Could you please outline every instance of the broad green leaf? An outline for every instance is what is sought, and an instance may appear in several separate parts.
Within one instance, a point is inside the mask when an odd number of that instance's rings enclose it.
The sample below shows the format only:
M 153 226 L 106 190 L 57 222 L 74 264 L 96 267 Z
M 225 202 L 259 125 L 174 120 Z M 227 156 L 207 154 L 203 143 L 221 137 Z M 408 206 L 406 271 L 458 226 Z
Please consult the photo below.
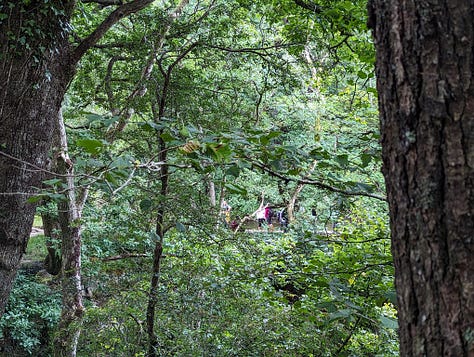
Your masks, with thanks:
M 343 309 L 339 310 L 330 314 L 329 316 L 329 320 L 332 321 L 337 319 L 341 319 L 349 317 L 353 312 L 353 310 L 351 309 Z
M 140 210 L 144 212 L 149 211 L 153 204 L 153 201 L 149 199 L 143 199 L 139 204 Z
M 76 146 L 83 148 L 85 151 L 89 153 L 94 155 L 99 153 L 105 144 L 100 140 L 94 139 L 79 139 L 77 140 L 76 141 Z
M 230 183 L 226 183 L 226 185 L 225 186 L 229 193 L 237 194 L 240 195 L 244 195 L 244 197 L 248 193 L 245 187 Z
M 186 227 L 180 222 L 176 222 L 176 227 L 178 231 L 182 233 L 186 232 Z
M 381 315 L 380 317 L 380 321 L 385 328 L 392 329 L 397 329 L 398 327 L 398 323 L 396 319 L 384 316 L 385 315 Z
M 232 165 L 227 169 L 226 173 L 229 175 L 236 177 L 236 178 L 240 176 L 239 175 L 241 170 L 238 165 Z
M 62 183 L 63 181 L 62 179 L 57 178 L 55 179 L 44 180 L 43 183 L 43 184 L 51 186 L 55 186 Z

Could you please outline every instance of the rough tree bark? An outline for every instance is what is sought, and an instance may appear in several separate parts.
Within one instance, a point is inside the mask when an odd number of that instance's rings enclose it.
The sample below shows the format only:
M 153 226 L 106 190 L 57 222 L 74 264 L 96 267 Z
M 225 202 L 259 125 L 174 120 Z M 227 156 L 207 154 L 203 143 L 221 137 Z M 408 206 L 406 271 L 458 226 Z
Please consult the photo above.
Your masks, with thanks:
M 0 23 L 0 41 L 1 45 L 0 68 L 0 247 L 0 318 L 3 313 L 20 260 L 26 247 L 34 216 L 35 206 L 28 202 L 28 198 L 36 193 L 36 188 L 41 187 L 42 169 L 46 168 L 48 151 L 50 146 L 55 125 L 55 120 L 68 84 L 74 74 L 74 67 L 67 56 L 70 47 L 66 40 L 69 34 L 59 25 L 67 22 L 75 2 L 52 1 L 51 4 L 40 4 L 34 14 L 21 12 L 23 5 L 15 6 L 9 10 L 8 21 L 4 20 Z M 28 20 L 33 20 L 36 26 L 46 37 L 45 39 L 25 38 L 30 50 L 21 45 L 21 38 Z M 63 10 L 65 15 L 57 15 L 50 9 L 54 6 Z M 45 47 L 44 54 L 36 53 L 40 46 Z M 54 52 L 55 47 L 62 49 L 59 53 Z M 4 4 L 1 11 L 6 11 Z
M 474 236 L 474 55 L 474 9 L 472 1 L 436 0 L 425 2 L 394 0 L 371 0 L 369 4 L 369 26 L 373 29 L 377 54 L 376 65 L 383 153 L 383 172 L 385 177 L 391 218 L 392 248 L 396 274 L 395 278 L 398 300 L 400 348 L 401 356 L 474 356 L 474 267 L 472 263 Z
M 75 73 L 76 64 L 84 54 L 89 49 L 119 20 L 148 6 L 154 0 L 135 0 L 119 6 L 87 37 L 76 48 L 69 43 L 70 19 L 77 1 L 52 0 L 41 2 L 18 2 L 11 7 L 5 2 L 0 4 L 0 13 L 8 16 L 0 19 L 0 197 L 0 317 L 2 317 L 21 258 L 26 247 L 34 216 L 35 205 L 29 202 L 28 198 L 36 193 L 41 184 L 43 171 L 47 166 L 47 157 L 50 147 L 58 113 L 66 90 Z

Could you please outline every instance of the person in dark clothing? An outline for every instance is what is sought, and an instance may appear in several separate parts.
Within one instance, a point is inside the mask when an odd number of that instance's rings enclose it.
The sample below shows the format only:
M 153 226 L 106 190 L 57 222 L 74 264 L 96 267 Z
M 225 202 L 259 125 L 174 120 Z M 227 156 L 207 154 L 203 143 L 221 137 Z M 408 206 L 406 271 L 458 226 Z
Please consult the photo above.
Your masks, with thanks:
M 284 208 L 278 212 L 277 216 L 280 226 L 281 226 L 283 231 L 286 232 L 288 231 L 288 219 L 285 208 Z

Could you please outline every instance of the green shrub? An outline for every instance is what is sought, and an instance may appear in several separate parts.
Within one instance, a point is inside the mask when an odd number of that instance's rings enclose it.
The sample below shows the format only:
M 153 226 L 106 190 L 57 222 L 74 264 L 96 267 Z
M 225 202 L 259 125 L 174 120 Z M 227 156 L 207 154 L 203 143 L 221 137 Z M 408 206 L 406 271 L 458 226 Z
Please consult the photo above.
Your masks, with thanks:
M 36 282 L 34 277 L 25 276 L 20 274 L 16 279 L 5 313 L 0 321 L 0 345 L 4 351 L 9 352 L 15 356 L 24 355 L 43 355 L 49 341 L 49 334 L 58 322 L 61 309 L 61 300 L 60 293 L 52 291 L 47 285 Z

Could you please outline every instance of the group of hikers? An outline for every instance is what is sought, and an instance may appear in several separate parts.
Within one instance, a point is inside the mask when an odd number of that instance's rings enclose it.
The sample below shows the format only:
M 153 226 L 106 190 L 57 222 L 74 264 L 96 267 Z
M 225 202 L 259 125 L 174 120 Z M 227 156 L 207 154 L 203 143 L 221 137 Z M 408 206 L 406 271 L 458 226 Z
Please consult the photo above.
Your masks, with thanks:
M 288 228 L 288 220 L 285 208 L 275 212 L 274 208 L 269 203 L 265 203 L 262 195 L 262 200 L 260 205 L 258 209 L 248 217 L 255 217 L 257 221 L 258 226 L 258 230 L 262 230 L 266 226 L 268 227 L 269 231 L 273 231 L 274 227 L 273 223 L 273 219 L 276 215 L 276 217 L 280 226 L 285 233 Z M 231 217 L 231 206 L 224 200 L 221 205 L 221 209 L 224 215 L 224 220 L 226 225 L 235 232 L 239 228 L 242 222 L 239 216 L 236 216 L 233 220 Z

